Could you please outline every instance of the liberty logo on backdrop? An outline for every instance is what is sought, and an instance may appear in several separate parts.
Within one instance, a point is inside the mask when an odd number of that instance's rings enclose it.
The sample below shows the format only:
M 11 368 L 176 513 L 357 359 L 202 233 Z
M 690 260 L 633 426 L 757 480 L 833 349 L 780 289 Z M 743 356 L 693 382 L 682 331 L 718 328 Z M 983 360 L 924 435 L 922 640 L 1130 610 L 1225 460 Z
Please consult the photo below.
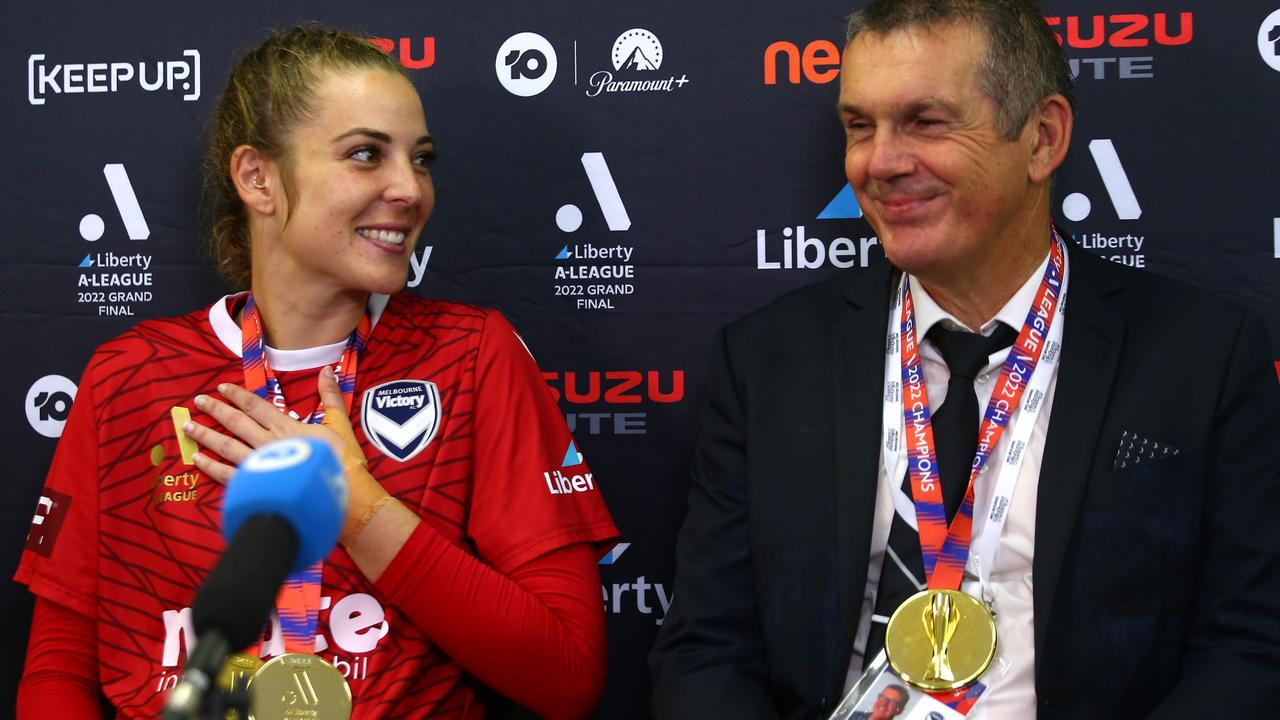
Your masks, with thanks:
M 597 561 L 599 565 L 612 565 L 618 561 L 625 552 L 631 545 L 631 543 L 623 542 L 618 543 Z
M 425 449 L 436 435 L 441 417 L 441 403 L 438 388 L 433 382 L 403 379 L 384 383 L 367 390 L 363 397 L 361 422 L 369 441 L 382 453 L 401 462 L 407 461 Z
M 841 190 L 824 208 L 817 216 L 817 219 L 855 219 L 863 217 L 863 214 L 854 192 L 850 184 L 846 184 Z
M 1088 145 L 1091 158 L 1118 220 L 1125 221 L 1139 220 L 1143 212 L 1131 182 L 1111 138 L 1092 139 Z M 1114 262 L 1135 267 L 1146 267 L 1146 236 L 1130 232 L 1118 233 L 1096 231 L 1070 234 L 1083 248 L 1091 250 Z M 1081 192 L 1072 192 L 1064 197 L 1061 205 L 1062 217 L 1073 222 L 1082 222 L 1090 217 L 1094 209 L 1093 199 Z
M 152 270 L 153 255 L 140 252 L 116 252 L 102 250 L 88 253 L 76 264 L 80 272 L 76 282 L 78 304 L 93 306 L 98 316 L 136 316 L 136 304 L 153 301 L 154 274 Z M 108 163 L 103 166 L 102 171 L 128 241 L 142 241 L 150 238 L 151 232 L 126 169 L 122 163 Z M 82 216 L 78 226 L 80 237 L 86 242 L 97 243 L 106 235 L 107 223 L 101 215 L 91 212 Z
M 621 573 L 617 566 L 622 556 L 633 544 L 624 542 L 617 544 L 598 561 L 601 568 L 601 587 L 604 613 L 616 615 L 640 615 L 652 617 L 655 625 L 662 625 L 672 603 L 673 595 L 663 583 L 650 581 L 644 574 L 631 578 L 620 577 Z M 614 578 L 626 580 L 623 582 L 613 582 Z
M 424 279 L 427 266 L 432 254 L 433 246 L 429 245 L 425 245 L 421 247 L 421 253 L 415 252 L 410 255 L 410 276 L 407 282 L 407 287 L 412 288 L 418 287 Z
M 615 309 L 614 299 L 634 293 L 634 285 L 629 282 L 634 279 L 633 246 L 618 244 L 601 244 L 584 242 L 564 244 L 554 258 L 559 262 L 554 271 L 554 295 L 574 298 L 575 309 Z M 631 226 L 631 220 L 603 153 L 589 152 L 581 154 L 581 162 L 593 194 L 610 233 L 628 231 Z M 574 233 L 581 228 L 584 218 L 581 208 L 573 203 L 561 205 L 555 214 L 556 226 L 565 233 Z
M 652 75 L 661 68 L 664 58 L 664 47 L 654 32 L 641 28 L 632 28 L 621 33 L 613 43 L 610 54 L 612 69 L 601 69 L 591 74 L 587 80 L 586 96 L 594 98 L 604 94 L 642 92 L 671 92 L 682 88 L 691 81 L 683 72 L 678 79 L 673 73 L 663 78 Z M 574 42 L 574 84 L 578 84 L 577 62 L 578 45 Z
M 1274 70 L 1280 71 L 1280 9 L 1277 9 L 1265 18 L 1258 31 L 1257 40 L 1259 52 L 1264 62 Z
M 554 79 L 557 71 L 557 57 L 554 48 L 546 38 L 534 32 L 521 32 L 510 37 L 500 46 L 495 59 L 495 70 L 498 80 L 507 91 L 520 97 L 531 97 L 539 94 L 548 88 Z
M 779 242 L 764 228 L 757 229 L 757 270 L 796 269 L 816 269 L 830 266 L 842 269 L 869 266 L 871 248 L 878 246 L 878 238 L 874 236 L 862 236 L 856 241 L 849 237 L 836 237 L 828 242 L 817 236 L 803 224 L 783 228 Z M 863 218 L 863 213 L 851 185 L 846 183 L 816 216 L 816 220 L 846 220 Z

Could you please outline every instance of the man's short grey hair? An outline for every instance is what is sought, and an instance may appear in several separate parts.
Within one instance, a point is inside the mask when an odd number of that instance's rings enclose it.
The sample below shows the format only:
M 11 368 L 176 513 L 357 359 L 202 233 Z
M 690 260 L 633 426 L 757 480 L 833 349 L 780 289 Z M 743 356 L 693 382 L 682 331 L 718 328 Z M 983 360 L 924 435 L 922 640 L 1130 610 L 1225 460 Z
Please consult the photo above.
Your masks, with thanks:
M 905 686 L 897 684 L 892 684 L 885 687 L 881 692 L 892 691 L 896 692 L 900 698 L 899 702 L 900 710 L 906 705 L 910 698 L 909 692 Z
M 1044 98 L 1055 93 L 1062 95 L 1074 111 L 1075 105 L 1074 87 L 1069 63 L 1057 39 L 1044 21 L 1045 14 L 1038 0 L 875 0 L 867 7 L 849 17 L 845 49 L 860 33 L 867 32 L 883 35 L 894 31 L 916 28 L 932 29 L 958 22 L 967 22 L 985 34 L 987 45 L 978 80 L 980 88 L 997 104 L 997 128 L 1006 139 L 1013 139 L 1019 135 L 1033 108 Z

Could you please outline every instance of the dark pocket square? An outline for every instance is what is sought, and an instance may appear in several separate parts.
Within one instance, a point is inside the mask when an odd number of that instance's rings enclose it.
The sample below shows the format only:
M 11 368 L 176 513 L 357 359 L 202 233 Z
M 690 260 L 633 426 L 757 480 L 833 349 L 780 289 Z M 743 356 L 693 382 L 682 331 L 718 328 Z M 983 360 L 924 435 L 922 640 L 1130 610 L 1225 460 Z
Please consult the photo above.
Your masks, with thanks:
M 1149 462 L 1169 458 L 1179 454 L 1181 450 L 1167 443 L 1159 443 L 1126 430 L 1122 433 L 1113 464 L 1113 471 L 1122 471 Z

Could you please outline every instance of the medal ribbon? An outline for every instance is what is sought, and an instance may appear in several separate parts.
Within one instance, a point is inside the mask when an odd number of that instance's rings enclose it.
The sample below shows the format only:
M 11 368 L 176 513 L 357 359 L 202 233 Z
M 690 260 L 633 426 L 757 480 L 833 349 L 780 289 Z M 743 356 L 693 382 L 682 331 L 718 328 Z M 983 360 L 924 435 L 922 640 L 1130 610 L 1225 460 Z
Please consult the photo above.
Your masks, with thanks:
M 286 652 L 313 653 L 320 601 L 323 564 L 321 560 L 301 571 L 290 575 L 282 587 L 276 602 Z M 241 323 L 242 335 L 242 363 L 246 389 L 267 400 L 283 413 L 289 410 L 280 385 L 267 360 L 260 316 L 251 292 L 247 298 Z M 362 313 L 359 323 L 348 338 L 340 362 L 334 369 L 348 415 L 352 407 L 359 354 L 363 351 L 370 333 L 371 324 L 367 313 Z M 310 424 L 319 424 L 324 416 L 323 401 L 318 401 L 316 408 L 301 421 Z
M 898 436 L 887 428 L 903 428 L 914 513 L 929 589 L 959 589 L 969 554 L 973 520 L 974 486 L 1021 400 L 1048 344 L 1054 346 L 1046 364 L 1056 363 L 1061 337 L 1061 317 L 1065 292 L 1066 257 L 1063 240 L 1052 228 L 1050 257 L 1025 322 L 1007 356 L 980 425 L 977 446 L 964 499 L 949 528 L 946 520 L 911 293 L 906 275 L 902 279 L 891 310 L 901 310 L 896 326 L 892 317 L 888 356 L 901 358 L 887 369 L 886 394 L 886 431 L 886 464 L 893 458 L 890 479 L 896 477 Z M 1022 460 L 1022 450 L 1043 400 L 1044 388 L 1028 397 L 1036 403 L 1019 423 L 1021 446 L 1012 442 L 993 504 L 991 519 L 1002 530 L 1006 517 L 1006 506 Z M 984 551 L 988 545 L 993 553 L 999 531 L 984 533 Z M 1047 388 L 1051 367 L 1040 373 L 1037 384 Z M 887 378 L 900 368 L 901 387 Z M 989 558 L 983 568 L 985 576 L 991 562 Z M 896 411 L 890 421 L 889 409 Z

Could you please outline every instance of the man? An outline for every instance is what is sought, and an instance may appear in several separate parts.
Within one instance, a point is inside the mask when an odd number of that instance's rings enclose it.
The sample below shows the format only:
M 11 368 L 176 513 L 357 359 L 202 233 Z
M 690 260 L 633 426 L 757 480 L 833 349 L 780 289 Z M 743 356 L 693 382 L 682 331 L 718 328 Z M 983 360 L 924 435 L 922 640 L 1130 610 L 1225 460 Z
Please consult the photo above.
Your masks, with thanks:
M 850 716 L 851 720 L 891 720 L 899 716 L 905 708 L 909 698 L 906 688 L 897 684 L 888 686 L 881 690 L 876 699 L 871 711 L 857 711 Z
M 1074 117 L 1069 66 L 1033 0 L 878 0 L 851 18 L 838 106 L 847 133 L 846 172 L 890 264 L 801 289 L 726 327 L 715 340 L 708 400 L 692 467 L 688 514 L 677 543 L 676 597 L 651 657 L 657 718 L 821 718 L 830 713 L 879 650 L 904 579 L 911 593 L 926 586 L 920 558 L 904 558 L 900 526 L 919 553 L 914 496 L 923 445 L 903 438 L 906 386 L 885 351 L 919 341 L 923 381 L 911 385 L 939 423 L 951 395 L 972 426 L 989 400 L 1014 386 L 1001 369 L 1010 349 L 982 351 L 977 369 L 952 372 L 943 350 L 954 336 L 971 342 L 1024 331 L 1015 351 L 1022 353 L 1042 307 L 1056 312 L 1054 273 L 1064 263 L 1067 304 L 1053 319 L 1062 334 L 1040 358 L 1042 395 L 1017 408 L 972 485 L 972 543 L 957 588 L 994 608 L 999 660 L 984 677 L 986 718 L 1180 718 L 1222 711 L 1220 687 L 1232 686 L 1232 711 L 1271 716 L 1280 703 L 1280 400 L 1265 331 L 1256 315 L 1179 284 L 1103 261 L 1070 246 L 1062 264 L 1050 235 L 1050 183 L 1069 146 Z M 943 499 L 954 503 L 955 478 L 938 437 Z M 1001 496 L 1007 463 L 1013 490 Z

